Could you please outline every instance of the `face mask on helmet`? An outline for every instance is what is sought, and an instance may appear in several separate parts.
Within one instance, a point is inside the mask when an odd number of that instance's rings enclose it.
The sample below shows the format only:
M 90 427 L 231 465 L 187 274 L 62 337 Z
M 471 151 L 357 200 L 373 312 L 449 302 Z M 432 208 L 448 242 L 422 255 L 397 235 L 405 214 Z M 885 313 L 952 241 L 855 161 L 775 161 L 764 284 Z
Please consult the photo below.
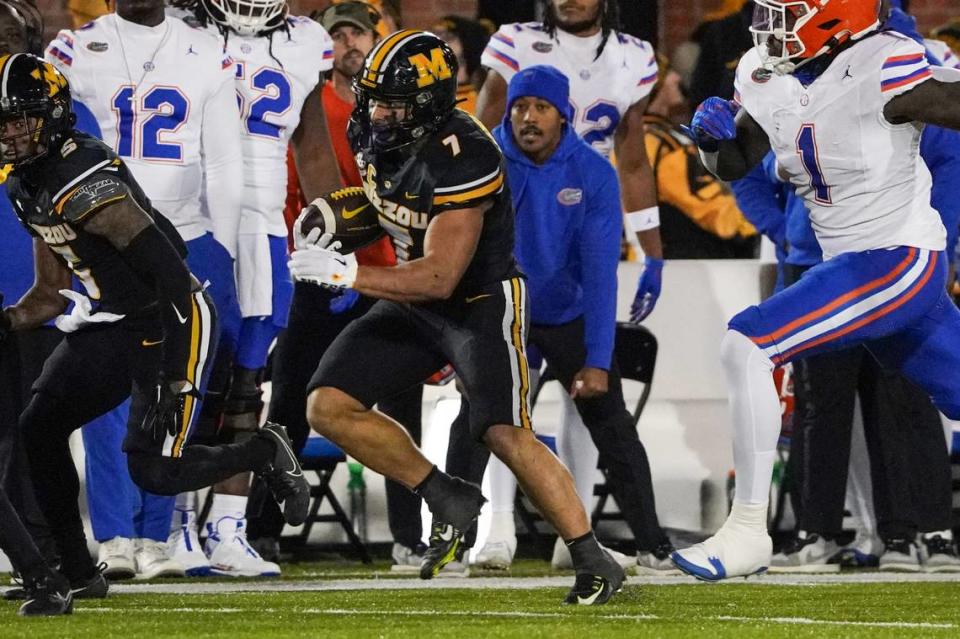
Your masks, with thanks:
M 286 0 L 203 0 L 204 7 L 211 19 L 215 22 L 230 29 L 239 35 L 248 36 L 254 36 L 279 26 L 285 18 L 288 10 Z
M 31 114 L 20 112 L 0 116 L 0 154 L 2 154 L 2 163 L 16 165 L 22 164 L 46 153 L 46 147 L 43 142 L 44 124 L 44 117 L 40 114 Z
M 815 58 L 832 50 L 844 42 L 857 39 L 874 30 L 878 24 L 878 0 L 754 0 L 755 6 L 753 20 L 750 30 L 763 58 L 763 66 L 780 74 L 788 74 Z

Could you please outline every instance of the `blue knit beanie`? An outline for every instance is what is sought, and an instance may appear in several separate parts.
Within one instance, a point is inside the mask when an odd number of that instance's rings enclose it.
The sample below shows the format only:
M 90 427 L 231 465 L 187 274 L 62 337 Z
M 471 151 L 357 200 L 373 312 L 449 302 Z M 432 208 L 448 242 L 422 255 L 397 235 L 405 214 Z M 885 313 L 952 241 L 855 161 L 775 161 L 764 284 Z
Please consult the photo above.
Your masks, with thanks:
M 569 80 L 564 74 L 554 67 L 546 65 L 536 65 L 524 69 L 515 74 L 511 80 L 508 87 L 506 115 L 509 119 L 509 114 L 515 101 L 522 97 L 535 97 L 543 99 L 551 103 L 568 122 L 572 119 L 569 95 Z

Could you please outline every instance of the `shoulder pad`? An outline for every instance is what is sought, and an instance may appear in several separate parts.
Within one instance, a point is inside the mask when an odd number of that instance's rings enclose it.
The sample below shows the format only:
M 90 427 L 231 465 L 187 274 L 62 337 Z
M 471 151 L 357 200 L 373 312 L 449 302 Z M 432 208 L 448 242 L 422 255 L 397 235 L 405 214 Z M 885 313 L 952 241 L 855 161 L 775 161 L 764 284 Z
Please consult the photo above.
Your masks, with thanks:
M 81 223 L 87 220 L 91 214 L 109 204 L 124 199 L 130 195 L 129 187 L 118 176 L 100 172 L 83 179 L 79 184 L 63 194 L 55 204 L 55 210 L 64 220 L 75 223 Z

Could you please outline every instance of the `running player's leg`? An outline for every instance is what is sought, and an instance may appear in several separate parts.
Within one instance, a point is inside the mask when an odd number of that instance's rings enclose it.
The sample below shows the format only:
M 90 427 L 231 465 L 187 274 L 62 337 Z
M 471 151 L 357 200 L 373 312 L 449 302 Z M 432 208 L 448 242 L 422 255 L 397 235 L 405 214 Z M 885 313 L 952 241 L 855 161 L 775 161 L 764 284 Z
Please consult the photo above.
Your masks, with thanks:
M 242 472 L 253 471 L 269 476 L 274 493 L 285 505 L 285 515 L 291 523 L 303 521 L 309 501 L 309 487 L 299 471 L 299 465 L 282 428 L 275 425 L 263 428 L 252 438 L 235 444 L 215 446 L 190 445 L 189 441 L 195 427 L 200 404 L 191 397 L 186 399 L 181 420 L 175 432 L 155 432 L 142 427 L 147 410 L 152 403 L 158 367 L 158 355 L 141 350 L 130 354 L 133 373 L 133 390 L 130 422 L 124 446 L 132 478 L 141 488 L 160 495 L 170 495 L 207 486 Z M 208 374 L 211 354 L 216 348 L 216 314 L 208 297 L 201 291 L 193 295 L 191 356 L 183 378 L 202 391 Z M 292 475 L 281 472 L 288 465 Z
M 113 408 L 129 395 L 130 381 L 124 350 L 130 338 L 123 325 L 110 325 L 80 331 L 67 336 L 46 362 L 43 372 L 37 381 L 32 399 L 20 418 L 20 425 L 38 504 L 49 525 L 61 556 L 62 570 L 72 583 L 86 582 L 94 577 L 96 570 L 88 551 L 79 509 L 79 479 L 70 451 L 68 439 L 71 433 L 85 423 Z
M 732 318 L 721 348 L 721 359 L 728 378 L 733 431 L 736 493 L 730 517 L 718 533 L 703 543 L 673 554 L 674 562 L 683 570 L 701 579 L 715 580 L 764 570 L 769 564 L 772 544 L 766 529 L 769 488 L 780 425 L 780 403 L 771 375 L 774 366 L 802 357 L 888 336 L 915 322 L 937 303 L 945 277 L 943 254 L 901 246 L 895 249 L 843 254 L 811 269 L 793 286 Z
M 418 486 L 434 467 L 418 450 L 407 432 L 398 423 L 372 408 L 378 401 L 403 391 L 427 378 L 446 363 L 443 357 L 411 323 L 408 309 L 398 304 L 380 301 L 365 315 L 340 334 L 324 355 L 308 387 L 307 413 L 311 428 L 332 440 L 364 465 L 412 489 Z
M 497 457 L 509 467 L 527 496 L 568 545 L 578 577 L 567 601 L 576 603 L 578 594 L 586 601 L 603 602 L 619 589 L 624 578 L 623 570 L 599 547 L 574 486 L 572 476 L 556 456 L 534 436 L 530 414 L 530 380 L 526 351 L 528 297 L 522 278 L 513 278 L 473 292 L 472 302 L 464 302 L 460 321 L 449 321 L 444 329 L 441 345 L 457 371 L 470 402 L 470 427 L 474 437 L 484 442 Z

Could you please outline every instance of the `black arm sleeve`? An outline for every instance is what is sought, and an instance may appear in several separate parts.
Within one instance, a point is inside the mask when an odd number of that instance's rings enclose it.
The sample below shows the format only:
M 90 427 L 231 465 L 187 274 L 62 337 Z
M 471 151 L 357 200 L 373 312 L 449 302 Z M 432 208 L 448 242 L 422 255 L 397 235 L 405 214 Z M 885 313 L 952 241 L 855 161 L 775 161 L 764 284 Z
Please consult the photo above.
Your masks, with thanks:
M 159 303 L 164 332 L 162 371 L 166 379 L 172 381 L 186 379 L 191 341 L 195 320 L 192 298 L 193 278 L 185 263 L 168 239 L 156 226 L 151 224 L 133 238 L 122 254 L 125 261 L 143 280 L 155 286 Z

